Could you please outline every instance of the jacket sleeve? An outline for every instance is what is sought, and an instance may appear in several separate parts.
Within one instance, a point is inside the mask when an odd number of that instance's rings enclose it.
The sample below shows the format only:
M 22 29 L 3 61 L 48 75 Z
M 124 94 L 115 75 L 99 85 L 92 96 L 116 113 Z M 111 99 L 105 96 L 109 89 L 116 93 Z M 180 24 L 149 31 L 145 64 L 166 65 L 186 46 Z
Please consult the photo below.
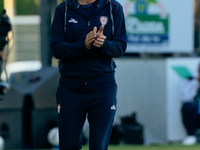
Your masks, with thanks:
M 104 43 L 101 48 L 102 48 L 102 53 L 103 53 L 111 57 L 121 57 L 124 53 L 126 50 L 127 45 L 126 42 L 126 35 L 125 22 L 123 10 L 122 6 L 119 4 L 117 5 L 119 6 L 114 9 L 116 10 L 113 10 L 114 29 L 114 36 L 113 34 L 111 40 L 105 40 Z
M 66 36 L 64 32 L 64 8 L 61 10 L 57 8 L 56 9 L 52 25 L 51 30 L 51 42 L 50 47 L 53 54 L 55 58 L 60 59 L 65 59 L 79 56 L 84 53 L 86 49 L 84 41 L 75 43 L 69 43 L 65 41 L 67 41 Z

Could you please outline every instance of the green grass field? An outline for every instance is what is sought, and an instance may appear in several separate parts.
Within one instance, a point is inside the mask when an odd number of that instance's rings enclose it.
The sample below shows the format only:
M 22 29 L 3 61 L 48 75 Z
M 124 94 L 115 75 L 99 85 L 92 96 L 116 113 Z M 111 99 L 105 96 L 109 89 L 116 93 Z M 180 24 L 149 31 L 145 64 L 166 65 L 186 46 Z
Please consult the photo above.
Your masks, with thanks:
M 196 144 L 198 145 L 189 146 L 177 145 L 162 145 L 150 146 L 146 146 L 130 145 L 109 145 L 109 146 L 108 150 L 200 150 L 200 144 Z M 83 149 L 81 150 L 89 150 L 88 146 L 83 146 Z

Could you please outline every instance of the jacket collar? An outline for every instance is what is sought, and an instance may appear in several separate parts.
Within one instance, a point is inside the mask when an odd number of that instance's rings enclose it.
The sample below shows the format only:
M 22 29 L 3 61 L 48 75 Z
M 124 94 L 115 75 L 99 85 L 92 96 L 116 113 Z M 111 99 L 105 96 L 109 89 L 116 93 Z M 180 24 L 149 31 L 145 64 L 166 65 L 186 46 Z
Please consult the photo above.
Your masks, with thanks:
M 73 5 L 76 9 L 78 9 L 80 5 L 77 1 L 78 0 L 69 0 L 69 3 Z M 111 1 L 112 0 L 99 0 L 98 5 L 97 3 L 98 7 L 100 7 Z

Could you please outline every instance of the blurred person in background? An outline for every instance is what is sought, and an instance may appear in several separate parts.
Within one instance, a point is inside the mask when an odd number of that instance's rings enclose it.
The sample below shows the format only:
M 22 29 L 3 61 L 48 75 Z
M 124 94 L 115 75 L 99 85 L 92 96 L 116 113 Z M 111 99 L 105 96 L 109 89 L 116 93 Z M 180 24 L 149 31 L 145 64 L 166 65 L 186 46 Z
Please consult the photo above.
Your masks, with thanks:
M 125 23 L 123 9 L 120 3 L 114 0 L 69 0 L 57 6 L 52 26 L 51 35 L 51 44 L 50 46 L 55 58 L 60 59 L 59 67 L 61 75 L 56 95 L 57 99 L 58 124 L 59 130 L 59 148 L 62 150 L 77 150 L 81 149 L 81 135 L 86 116 L 90 126 L 89 144 L 90 150 L 107 150 L 108 146 L 114 118 L 116 111 L 116 101 L 117 85 L 115 81 L 115 71 L 116 65 L 112 57 L 121 57 L 124 53 L 126 49 L 126 38 Z
M 182 109 L 181 107 L 182 118 L 183 124 L 186 130 L 187 134 L 186 138 L 182 141 L 182 144 L 185 145 L 192 145 L 197 143 L 196 130 L 196 129 L 200 128 L 200 85 L 200 65 L 199 63 L 198 70 L 198 75 L 195 79 L 195 77 L 189 77 L 182 82 L 181 86 L 180 95 L 180 99 L 182 102 Z
M 6 56 L 5 46 L 7 45 L 9 41 L 8 40 L 8 32 L 11 31 L 11 26 L 9 18 L 6 14 L 6 10 L 3 10 L 2 14 L 0 16 L 0 67 L 3 67 L 2 66 L 2 60 L 4 60 Z M 1 72 L 2 72 L 2 68 L 1 68 Z
M 5 49 L 3 48 L 1 49 L 0 50 L 0 61 L 5 59 L 6 53 Z
M 6 13 L 6 10 L 3 10 L 2 14 L 0 16 L 0 99 L 2 99 L 5 92 L 4 88 L 5 89 L 6 87 L 7 89 L 9 88 L 9 84 L 3 81 L 2 81 L 1 77 L 2 73 L 5 69 L 6 63 L 6 47 L 9 42 L 8 34 L 10 30 L 11 32 L 11 27 L 10 20 Z

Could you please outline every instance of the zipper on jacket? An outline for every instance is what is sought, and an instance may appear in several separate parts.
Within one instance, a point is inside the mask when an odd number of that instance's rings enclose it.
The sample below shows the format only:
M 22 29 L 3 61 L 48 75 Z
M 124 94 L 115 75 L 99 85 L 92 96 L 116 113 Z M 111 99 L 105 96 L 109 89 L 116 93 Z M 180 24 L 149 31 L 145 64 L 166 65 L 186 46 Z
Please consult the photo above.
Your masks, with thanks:
M 88 21 L 87 33 L 91 32 L 90 31 L 90 21 Z
M 87 72 L 86 74 L 87 70 L 87 54 L 88 54 L 86 50 L 86 54 L 85 67 L 85 85 L 87 85 L 87 78 L 86 80 Z M 91 32 L 90 31 L 90 21 L 88 21 L 87 33 Z
M 87 70 L 87 54 L 88 54 L 86 50 L 86 52 L 85 65 L 85 85 L 87 85 L 87 77 L 86 79 L 87 76 L 87 72 L 86 74 Z

